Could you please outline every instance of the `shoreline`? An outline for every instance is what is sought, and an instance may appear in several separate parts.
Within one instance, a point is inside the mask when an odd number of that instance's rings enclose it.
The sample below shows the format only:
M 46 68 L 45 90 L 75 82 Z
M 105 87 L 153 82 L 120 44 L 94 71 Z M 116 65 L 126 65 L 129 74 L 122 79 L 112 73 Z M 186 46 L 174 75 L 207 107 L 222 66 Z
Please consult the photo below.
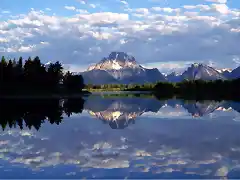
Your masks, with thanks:
M 83 91 L 85 92 L 77 93 L 58 93 L 60 94 L 55 93 L 51 94 L 52 93 L 46 94 L 47 93 L 43 94 L 23 94 L 7 95 L 9 94 L 4 95 L 0 95 L 0 99 L 27 99 L 31 98 L 35 99 L 39 99 L 44 98 L 42 99 L 53 98 L 63 99 L 68 98 L 77 98 L 88 96 L 92 94 L 92 93 L 88 91 Z

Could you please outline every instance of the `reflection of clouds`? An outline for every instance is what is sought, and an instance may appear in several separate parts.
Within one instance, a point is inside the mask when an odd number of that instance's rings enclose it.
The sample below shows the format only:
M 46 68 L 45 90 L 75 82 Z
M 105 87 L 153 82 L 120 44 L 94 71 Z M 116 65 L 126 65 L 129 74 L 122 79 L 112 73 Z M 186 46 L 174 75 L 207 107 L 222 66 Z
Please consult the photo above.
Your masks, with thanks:
M 165 106 L 163 107 L 159 110 L 159 111 L 155 113 L 156 112 L 144 112 L 146 113 L 142 114 L 142 117 L 146 117 L 163 118 L 170 118 L 174 117 L 185 118 L 190 118 L 192 117 L 188 115 L 190 114 L 182 107 L 176 106 L 176 108 L 174 108 L 170 106 Z
M 160 146 L 156 145 L 155 149 L 143 150 L 148 147 L 137 144 L 135 137 L 128 136 L 126 137 L 119 137 L 121 144 L 116 145 L 116 139 L 113 139 L 107 142 L 96 139 L 92 146 L 87 146 L 74 155 L 68 147 L 66 147 L 60 152 L 48 152 L 48 147 L 44 150 L 40 151 L 36 151 L 35 146 L 26 142 L 23 138 L 16 146 L 16 141 L 1 141 L 1 152 L 4 152 L 4 157 L 0 156 L 0 158 L 13 164 L 25 165 L 25 167 L 30 167 L 34 170 L 46 167 L 51 167 L 59 165 L 75 165 L 81 168 L 86 169 L 92 168 L 99 169 L 97 168 L 104 169 L 128 168 L 138 172 L 150 172 L 158 174 L 164 173 L 181 172 L 185 169 L 189 169 L 191 167 L 197 167 L 198 171 L 194 173 L 194 169 L 184 172 L 186 174 L 209 174 L 210 170 L 205 168 L 199 169 L 200 165 L 211 165 L 216 166 L 216 175 L 226 175 L 226 170 L 219 167 L 223 162 L 221 158 L 217 158 L 216 156 L 209 156 L 209 159 L 199 160 L 191 159 L 191 154 L 183 149 L 177 149 L 166 146 Z M 67 176 L 76 175 L 76 172 L 70 172 L 65 174 Z M 55 141 L 51 139 L 47 139 L 46 141 L 51 141 L 52 146 L 54 146 Z M 132 143 L 126 144 L 129 142 L 125 139 L 132 139 Z M 35 140 L 43 138 L 36 135 Z M 128 145 L 130 148 L 121 148 Z M 22 134 L 19 132 L 19 139 Z M 22 136 L 26 139 L 30 137 Z M 141 141 L 145 141 L 147 139 L 141 139 Z M 16 140 L 18 137 L 14 136 Z M 143 161 L 140 163 L 137 161 Z M 11 134 L 16 134 L 17 132 Z
M 165 106 L 158 111 L 154 116 L 147 112 L 143 114 L 144 118 L 140 118 L 136 124 L 120 131 L 112 130 L 107 126 L 86 116 L 77 115 L 71 118 L 65 118 L 63 124 L 58 126 L 45 123 L 39 131 L 33 130 L 25 130 L 11 129 L 0 132 L 0 162 L 4 161 L 17 168 L 29 167 L 33 170 L 41 170 L 47 168 L 72 165 L 78 167 L 80 171 L 74 171 L 62 172 L 67 176 L 76 176 L 81 171 L 87 172 L 92 169 L 105 170 L 124 168 L 127 172 L 141 172 L 155 174 L 178 172 L 185 174 L 209 175 L 210 176 L 214 175 L 223 177 L 235 167 L 240 164 L 239 160 L 240 156 L 240 142 L 238 138 L 240 135 L 239 129 L 240 124 L 230 121 L 226 122 L 212 121 L 193 121 L 191 115 L 180 105 L 175 106 Z M 224 117 L 230 117 L 233 111 L 227 111 L 219 108 L 214 113 L 224 112 Z M 158 117 L 167 117 L 173 121 L 154 121 Z M 221 113 L 213 118 L 221 119 Z M 201 119 L 209 119 L 206 116 Z

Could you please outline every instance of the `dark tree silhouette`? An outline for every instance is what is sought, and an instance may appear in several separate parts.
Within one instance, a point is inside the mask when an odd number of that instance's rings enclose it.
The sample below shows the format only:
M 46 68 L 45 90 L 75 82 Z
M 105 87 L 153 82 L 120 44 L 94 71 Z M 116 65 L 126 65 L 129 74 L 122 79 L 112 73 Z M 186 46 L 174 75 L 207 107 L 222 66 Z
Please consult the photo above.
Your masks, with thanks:
M 17 62 L 15 59 L 6 61 L 5 57 L 3 55 L 0 62 L 0 95 L 5 95 L 32 94 L 55 93 L 72 93 L 72 92 L 76 93 L 81 92 L 84 87 L 84 83 L 83 79 L 81 75 L 72 75 L 70 72 L 64 75 L 63 70 L 61 63 L 57 61 L 56 63 L 50 63 L 48 67 L 41 63 L 40 59 L 37 55 L 33 60 L 30 56 L 23 65 L 23 59 L 24 58 L 20 57 Z
M 67 92 L 78 92 L 80 90 L 81 92 L 84 87 L 84 81 L 82 76 L 80 75 L 73 75 L 68 71 L 65 76 L 63 80 L 64 87 Z
M 193 81 L 185 81 L 178 83 L 175 84 L 171 83 L 159 83 L 152 89 L 157 97 L 160 97 L 166 95 L 166 92 L 170 97 L 176 96 L 180 98 L 189 98 L 198 100 L 199 99 L 212 99 L 216 100 L 231 99 L 240 99 L 240 79 L 236 79 L 232 80 L 228 80 L 222 81 L 224 80 L 208 81 L 197 80 Z

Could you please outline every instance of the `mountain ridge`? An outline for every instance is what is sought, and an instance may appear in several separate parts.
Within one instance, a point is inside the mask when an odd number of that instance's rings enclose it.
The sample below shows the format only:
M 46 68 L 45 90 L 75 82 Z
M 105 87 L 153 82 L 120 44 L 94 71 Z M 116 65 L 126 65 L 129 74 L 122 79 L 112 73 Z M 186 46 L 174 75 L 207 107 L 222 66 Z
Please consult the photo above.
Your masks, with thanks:
M 240 67 L 233 70 L 227 68 L 220 70 L 207 65 L 202 63 L 194 63 L 189 66 L 182 74 L 178 74 L 175 72 L 165 75 L 156 68 L 148 69 L 137 63 L 136 58 L 124 52 L 118 52 L 114 51 L 109 54 L 108 57 L 105 57 L 97 63 L 93 65 L 89 66 L 87 70 L 81 73 L 84 79 L 86 84 L 135 84 L 151 83 L 162 82 L 180 82 L 184 80 L 202 80 L 206 81 L 219 80 L 224 80 L 238 78 L 240 77 Z

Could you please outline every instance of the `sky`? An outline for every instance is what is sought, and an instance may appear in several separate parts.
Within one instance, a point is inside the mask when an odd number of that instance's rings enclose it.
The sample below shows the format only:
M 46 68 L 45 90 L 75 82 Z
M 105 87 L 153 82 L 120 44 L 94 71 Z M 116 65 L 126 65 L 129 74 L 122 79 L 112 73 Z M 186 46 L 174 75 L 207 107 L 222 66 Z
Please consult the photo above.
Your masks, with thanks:
M 139 63 L 150 68 L 157 67 L 160 71 L 165 72 L 176 71 L 184 68 L 195 62 L 207 64 L 219 69 L 224 68 L 237 68 L 240 64 L 240 50 L 239 46 L 240 38 L 240 4 L 239 0 L 53 0 L 49 1 L 37 0 L 0 0 L 0 54 L 10 58 L 22 56 L 26 58 L 30 56 L 39 56 L 44 63 L 51 61 L 59 61 L 68 67 L 73 71 L 83 71 L 91 64 L 99 62 L 103 57 L 107 57 L 112 51 L 122 51 L 134 56 Z

